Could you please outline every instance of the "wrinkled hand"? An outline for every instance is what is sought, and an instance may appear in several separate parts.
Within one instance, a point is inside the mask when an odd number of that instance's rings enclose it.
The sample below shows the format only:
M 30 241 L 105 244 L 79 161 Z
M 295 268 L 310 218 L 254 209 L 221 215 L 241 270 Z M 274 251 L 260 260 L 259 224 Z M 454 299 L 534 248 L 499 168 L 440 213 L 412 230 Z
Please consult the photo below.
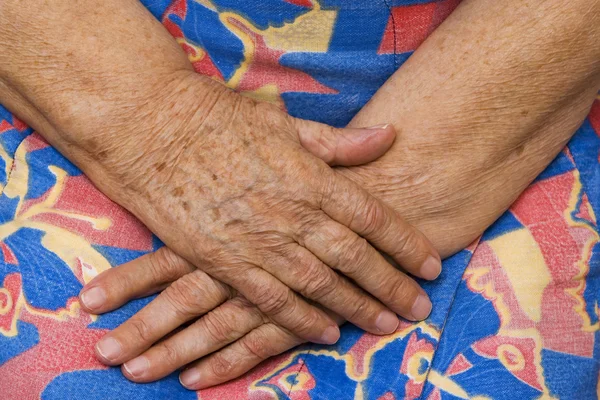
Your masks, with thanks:
M 176 84 L 177 101 L 187 105 L 194 103 L 186 93 L 206 93 L 203 105 L 194 112 L 165 108 L 156 112 L 160 122 L 149 118 L 144 143 L 137 134 L 120 135 L 118 139 L 102 134 L 92 143 L 76 141 L 80 153 L 71 153 L 76 161 L 88 157 L 97 166 L 93 171 L 86 165 L 92 179 L 102 190 L 134 213 L 174 251 L 216 279 L 231 286 L 272 320 L 305 340 L 330 344 L 339 340 L 338 326 L 326 313 L 307 302 L 304 298 L 320 304 L 368 331 L 379 334 L 393 333 L 398 323 L 397 317 L 384 306 L 411 320 L 421 320 L 429 314 L 432 304 L 415 281 L 388 263 L 375 246 L 412 274 L 432 279 L 440 273 L 439 256 L 424 236 L 406 223 L 393 211 L 304 149 L 302 145 L 316 153 L 339 140 L 340 132 L 321 124 L 294 119 L 275 107 L 244 98 L 192 72 Z M 332 162 L 343 162 L 357 157 L 340 152 L 330 156 Z M 343 138 L 364 137 L 363 130 L 341 132 Z M 116 354 L 103 353 L 107 362 L 115 362 Z M 160 121 L 171 121 L 165 127 Z
M 165 247 L 156 252 L 106 272 L 87 285 L 82 292 L 81 303 L 86 310 L 93 313 L 103 313 L 114 309 L 132 298 L 151 294 L 168 287 L 157 299 L 117 329 L 104 337 L 97 346 L 98 355 L 103 362 L 114 365 L 129 361 L 122 369 L 130 379 L 143 382 L 158 379 L 192 361 L 205 356 L 239 339 L 231 348 L 223 351 L 224 357 L 240 348 L 251 353 L 244 355 L 243 362 L 228 363 L 226 358 L 217 355 L 205 361 L 214 374 L 199 382 L 194 378 L 196 369 L 191 369 L 183 375 L 182 380 L 187 387 L 196 388 L 199 384 L 204 387 L 231 379 L 250 369 L 265 358 L 282 352 L 304 341 L 270 319 L 255 306 L 228 286 L 217 281 Z M 336 132 L 345 136 L 331 136 L 332 140 L 315 140 L 313 131 L 301 131 L 300 139 L 303 145 L 320 158 L 330 163 L 351 165 L 377 158 L 389 148 L 394 137 L 393 128 L 385 127 L 369 130 L 354 129 Z M 156 342 L 185 323 L 205 314 L 205 316 L 172 337 L 150 348 Z M 387 332 L 378 327 L 376 333 L 389 333 L 396 329 L 398 321 L 393 315 L 387 320 Z M 328 310 L 328 315 L 339 323 L 343 319 Z M 144 352 L 143 356 L 128 361 Z M 433 277 L 440 272 L 433 270 Z M 208 313 L 222 303 L 221 307 Z M 362 310 L 358 304 L 357 313 Z
M 87 311 L 99 314 L 114 310 L 132 299 L 146 296 L 161 291 L 158 297 L 122 325 L 103 337 L 96 348 L 100 360 L 107 363 L 102 347 L 118 346 L 119 356 L 108 363 L 112 365 L 124 363 L 121 370 L 127 378 L 136 382 L 149 382 L 159 379 L 188 364 L 188 368 L 180 374 L 180 381 L 188 389 L 197 390 L 220 384 L 240 376 L 267 358 L 277 355 L 306 341 L 272 321 L 254 305 L 233 290 L 192 265 L 165 247 L 157 251 L 102 273 L 87 285 L 80 298 L 84 307 Z M 102 290 L 100 305 L 90 308 L 85 293 L 92 293 L 93 299 L 98 299 L 98 290 Z M 341 324 L 342 319 L 330 312 L 331 317 Z M 193 320 L 191 324 L 178 331 L 183 324 Z

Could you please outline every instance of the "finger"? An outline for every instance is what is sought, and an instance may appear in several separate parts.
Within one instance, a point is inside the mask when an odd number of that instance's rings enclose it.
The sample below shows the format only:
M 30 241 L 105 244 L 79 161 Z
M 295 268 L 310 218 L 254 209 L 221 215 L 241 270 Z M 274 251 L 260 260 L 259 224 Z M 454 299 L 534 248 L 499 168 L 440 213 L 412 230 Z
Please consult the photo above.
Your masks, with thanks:
M 322 193 L 321 209 L 333 219 L 344 225 L 367 240 L 380 250 L 386 253 L 407 271 L 414 275 L 430 280 L 436 279 L 441 271 L 441 263 L 439 255 L 433 246 L 424 235 L 405 221 L 392 209 L 346 178 L 334 172 Z
M 221 350 L 206 357 L 193 364 L 180 374 L 180 381 L 185 388 L 192 390 L 203 389 L 220 384 L 239 377 L 266 359 L 284 352 L 302 343 L 301 339 L 272 324 L 265 324 L 252 331 L 239 340 Z
M 330 126 L 310 121 L 295 119 L 301 145 L 307 150 L 329 164 L 347 166 L 358 165 L 370 162 L 385 154 L 393 144 L 396 135 L 393 125 L 389 124 L 364 129 L 348 128 L 334 128 Z
M 260 267 L 249 266 L 244 270 L 235 274 L 220 274 L 217 278 L 237 289 L 241 295 L 257 306 L 261 311 L 272 319 L 276 323 L 298 336 L 308 341 L 324 344 L 335 344 L 339 338 L 340 333 L 337 324 L 323 311 L 308 303 L 275 277 Z
M 327 266 L 312 253 L 305 248 L 294 243 L 279 250 L 279 255 L 275 256 L 264 265 L 266 269 L 295 291 L 343 317 L 366 331 L 379 335 L 384 334 L 389 334 L 395 331 L 399 323 L 397 316 L 386 308 L 385 306 Z M 346 232 L 350 232 L 345 226 L 335 223 Z M 365 271 L 368 276 L 370 272 L 370 266 Z M 390 266 L 396 273 L 400 272 Z M 329 249 L 323 249 L 324 254 Z
M 84 287 L 79 296 L 80 302 L 84 310 L 90 313 L 99 314 L 114 310 L 132 299 L 151 295 L 161 290 L 169 283 L 193 271 L 195 267 L 169 249 L 164 247 L 154 252 L 143 256 L 132 261 L 106 271 L 97 276 Z
M 184 323 L 213 309 L 232 296 L 230 288 L 213 279 L 202 271 L 196 270 L 174 282 L 149 304 L 128 320 L 114 330 L 105 335 L 96 345 L 96 353 L 102 362 L 109 365 L 115 365 L 120 364 L 135 357 L 147 349 L 157 341 Z
M 303 240 L 305 247 L 318 257 L 326 264 L 352 279 L 361 287 L 378 299 L 397 313 L 410 320 L 421 320 L 426 318 L 431 310 L 431 303 L 425 293 L 414 280 L 394 267 L 363 238 L 357 235 L 346 227 L 330 219 L 324 217 L 322 221 L 315 225 L 312 232 L 305 234 Z M 368 314 L 359 310 L 359 306 L 366 304 L 364 292 L 360 299 L 356 299 L 350 306 L 363 318 L 369 318 Z M 333 310 L 352 322 L 352 318 L 356 318 L 356 315 L 349 316 L 337 310 Z
M 123 373 L 127 378 L 136 382 L 150 382 L 162 378 L 179 368 L 218 350 L 242 337 L 252 330 L 264 323 L 263 314 L 252 304 L 242 297 L 237 297 L 226 302 L 181 331 L 155 345 L 139 356 L 125 363 L 122 367 Z

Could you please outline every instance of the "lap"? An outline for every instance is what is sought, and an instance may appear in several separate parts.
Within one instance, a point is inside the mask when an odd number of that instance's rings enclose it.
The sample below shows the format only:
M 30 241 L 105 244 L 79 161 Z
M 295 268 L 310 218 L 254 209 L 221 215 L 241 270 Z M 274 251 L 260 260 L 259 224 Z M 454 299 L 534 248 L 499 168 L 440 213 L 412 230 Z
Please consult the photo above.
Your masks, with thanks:
M 387 337 L 370 336 L 351 326 L 344 326 L 339 344 L 329 347 L 306 345 L 267 362 L 237 381 L 203 392 L 202 398 L 401 398 L 444 398 L 448 396 L 494 398 L 536 398 L 543 394 L 565 398 L 596 398 L 599 360 L 598 299 L 600 292 L 599 234 L 595 217 L 600 207 L 599 164 L 597 159 L 600 148 L 600 104 L 596 104 L 593 113 L 565 150 L 505 214 L 484 235 L 479 243 L 445 261 L 444 274 L 437 282 L 423 284 L 436 306 L 429 320 L 416 324 L 404 322 L 395 334 Z M 121 376 L 119 369 L 107 368 L 95 360 L 92 348 L 97 339 L 141 308 L 148 300 L 136 301 L 112 313 L 97 317 L 81 312 L 77 299 L 80 288 L 98 273 L 158 248 L 161 244 L 134 217 L 102 195 L 81 172 L 37 135 L 2 109 L 2 144 L 5 175 L 0 203 L 0 248 L 0 388 L 5 398 L 74 398 L 85 392 L 89 398 L 121 398 L 126 395 L 150 398 L 186 398 L 195 395 L 182 389 L 174 375 L 150 385 L 135 385 Z
M 375 338 L 347 324 L 337 346 L 306 345 L 266 362 L 237 381 L 202 392 L 202 399 L 245 398 L 339 399 L 461 398 L 537 398 L 543 395 L 579 399 L 596 398 L 600 356 L 598 312 L 600 289 L 597 217 L 600 213 L 600 107 L 599 103 L 570 144 L 499 221 L 487 231 L 479 243 L 445 261 L 444 272 L 438 281 L 423 283 L 435 305 L 429 320 L 416 324 L 404 322 L 393 336 Z M 97 317 L 82 313 L 76 298 L 81 287 L 98 273 L 158 248 L 161 244 L 135 218 L 101 194 L 71 163 L 0 106 L 0 184 L 0 248 L 0 393 L 7 399 L 111 398 L 197 398 L 196 394 L 182 389 L 174 375 L 152 384 L 138 385 L 125 380 L 118 369 L 106 367 L 95 360 L 92 347 L 97 339 L 140 309 L 148 300 L 135 301 L 112 313 Z M 303 1 L 265 2 L 269 7 L 246 8 L 244 1 L 234 6 L 223 0 L 214 0 L 221 12 L 207 2 L 143 2 L 182 43 L 197 70 L 222 81 L 237 90 L 278 104 L 296 116 L 343 126 L 458 2 L 449 0 L 392 7 L 365 1 L 344 2 L 322 1 L 329 7 L 305 6 Z M 391 27 L 392 18 L 414 21 L 397 38 Z M 211 29 L 196 30 L 189 21 L 200 21 Z M 357 34 L 353 26 L 362 26 L 366 17 L 370 27 Z M 256 65 L 270 66 L 268 75 Z M 293 20 L 292 28 L 278 28 Z

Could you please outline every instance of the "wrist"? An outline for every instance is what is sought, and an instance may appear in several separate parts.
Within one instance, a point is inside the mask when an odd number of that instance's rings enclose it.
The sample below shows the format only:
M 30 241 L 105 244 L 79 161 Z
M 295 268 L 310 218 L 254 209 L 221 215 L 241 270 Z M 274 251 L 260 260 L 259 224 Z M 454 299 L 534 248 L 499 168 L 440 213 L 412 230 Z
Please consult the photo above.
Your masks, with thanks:
M 146 186 L 152 184 L 157 175 L 162 175 L 175 166 L 175 162 L 191 143 L 195 142 L 215 104 L 229 90 L 220 84 L 191 71 L 183 70 L 159 76 L 145 83 L 147 89 L 136 91 L 135 96 L 114 94 L 116 100 L 104 103 L 109 105 L 100 114 L 97 110 L 93 118 L 96 123 L 90 120 L 88 112 L 81 112 L 81 108 L 64 124 L 56 125 L 57 136 L 48 140 L 79 168 L 110 198 L 121 204 L 121 199 L 143 191 Z

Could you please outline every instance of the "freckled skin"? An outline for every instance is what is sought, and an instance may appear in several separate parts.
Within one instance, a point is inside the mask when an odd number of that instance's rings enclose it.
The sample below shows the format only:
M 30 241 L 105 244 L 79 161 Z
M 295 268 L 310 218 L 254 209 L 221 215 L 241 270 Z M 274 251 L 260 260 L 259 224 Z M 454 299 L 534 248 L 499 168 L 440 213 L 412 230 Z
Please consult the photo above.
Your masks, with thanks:
M 600 11 L 597 1 L 545 1 L 532 7 L 519 1 L 473 0 L 465 3 L 432 35 L 432 40 L 427 40 L 352 123 L 355 127 L 391 122 L 404 131 L 391 152 L 368 166 L 338 170 L 396 208 L 426 232 L 445 256 L 467 244 L 498 216 L 557 153 L 582 120 L 597 93 L 599 49 L 598 31 Z M 281 241 L 271 233 L 277 224 L 267 226 L 262 218 L 251 220 L 249 210 L 264 200 L 269 206 L 265 213 L 272 215 L 281 207 L 297 211 L 305 200 L 293 189 L 305 165 L 296 165 L 285 172 L 279 157 L 277 134 L 288 129 L 261 117 L 237 120 L 242 137 L 234 148 L 221 153 L 221 144 L 207 139 L 212 134 L 234 131 L 237 125 L 224 127 L 221 122 L 208 121 L 203 132 L 193 132 L 203 121 L 177 125 L 199 101 L 209 110 L 222 100 L 216 87 L 191 90 L 194 101 L 187 97 L 187 81 L 178 84 L 175 71 L 185 70 L 187 60 L 168 35 L 152 34 L 152 45 L 126 42 L 125 51 L 118 53 L 118 38 L 87 37 L 93 21 L 85 20 L 91 13 L 75 0 L 46 4 L 45 13 L 10 0 L 0 3 L 0 17 L 14 22 L 19 17 L 51 36 L 71 39 L 81 60 L 95 59 L 95 63 L 81 63 L 63 56 L 70 43 L 52 43 L 49 49 L 14 31 L 0 45 L 3 54 L 19 54 L 13 42 L 46 56 L 20 65 L 20 59 L 0 58 L 0 76 L 18 80 L 20 69 L 35 82 L 57 81 L 28 93 L 38 108 L 44 110 L 51 120 L 39 115 L 36 123 L 55 146 L 68 155 L 85 148 L 70 132 L 86 133 L 85 129 L 110 124 L 102 134 L 106 142 L 95 143 L 83 153 L 100 155 L 96 147 L 118 143 L 103 161 L 82 157 L 100 170 L 104 179 L 123 177 L 105 184 L 142 204 L 130 207 L 143 217 L 142 209 L 152 210 L 144 221 L 166 235 L 174 235 L 173 248 L 191 260 L 202 233 L 210 241 L 226 241 L 236 256 L 241 250 L 226 236 L 230 229 L 241 235 L 263 229 L 252 244 L 269 246 L 281 252 Z M 102 26 L 127 38 L 137 32 L 161 27 L 151 19 L 144 19 L 144 11 L 127 0 L 94 3 L 96 18 L 109 15 Z M 278 328 L 262 332 L 278 353 L 298 343 L 300 339 Z M 272 167 L 263 174 L 252 174 L 254 165 L 237 160 L 241 148 L 250 149 L 252 156 Z M 272 195 L 279 187 L 273 177 L 292 177 L 291 192 L 284 205 Z M 76 95 L 60 86 L 61 78 L 72 69 L 91 75 L 68 81 L 69 88 L 81 83 Z M 144 137 L 129 138 L 121 133 L 129 121 L 136 126 L 151 121 Z M 80 22 L 83 34 L 64 35 L 56 21 L 65 15 L 70 27 Z M 161 115 L 143 108 L 148 99 L 160 98 L 169 112 Z M 215 217 L 206 211 L 220 209 L 220 225 L 209 234 L 201 228 Z M 164 199 L 175 184 L 193 188 L 184 197 Z M 229 192 L 216 190 L 210 174 L 218 175 L 220 184 L 232 184 Z M 217 383 L 207 362 L 203 370 L 206 384 Z M 106 76 L 114 86 L 129 89 L 112 95 L 106 90 Z M 182 96 L 181 103 L 160 97 L 166 92 Z M 261 142 L 272 144 L 277 151 L 259 151 Z M 77 113 L 87 104 L 93 106 L 82 120 Z M 169 155 L 161 168 L 152 155 Z M 100 184 L 99 174 L 91 166 L 86 172 Z M 232 115 L 217 108 L 208 114 L 221 113 L 229 123 Z M 190 184 L 190 176 L 197 176 L 201 184 Z M 126 19 L 118 11 L 133 9 Z M 81 7 L 81 18 L 71 17 L 76 10 Z M 62 143 L 58 130 L 70 139 Z M 124 109 L 135 109 L 135 113 L 120 113 Z M 136 26 L 121 27 L 124 20 Z M 142 149 L 143 157 L 131 161 Z M 235 355 L 247 354 L 246 346 Z M 151 135 L 155 147 L 147 147 Z M 203 158 L 197 154 L 201 148 L 207 157 Z M 157 83 L 172 80 L 166 87 Z M 60 128 L 54 133 L 47 125 Z M 231 171 L 242 171 L 242 178 Z M 146 77 L 140 71 L 152 71 Z M 74 10 L 64 10 L 74 3 Z M 91 54 L 80 54 L 90 48 Z
M 538 36 L 532 37 L 524 22 L 503 42 L 486 27 L 496 22 L 505 27 L 520 19 L 512 15 L 513 11 L 525 14 L 527 20 L 540 24 L 540 10 L 536 7 L 528 12 L 514 2 L 483 2 L 481 10 L 473 0 L 464 8 L 465 13 L 452 15 L 444 25 L 412 57 L 408 68 L 403 67 L 398 74 L 400 78 L 389 80 L 384 89 L 352 123 L 359 127 L 383 120 L 392 121 L 404 130 L 398 134 L 397 145 L 385 156 L 367 166 L 343 170 L 344 174 L 360 182 L 371 191 L 392 204 L 426 232 L 443 254 L 451 254 L 481 233 L 549 162 L 569 138 L 585 116 L 599 88 L 598 79 L 590 79 L 589 71 L 580 75 L 560 63 L 552 65 L 544 61 L 543 44 L 551 48 L 559 48 L 564 35 L 569 35 L 568 46 L 561 51 L 589 54 L 590 59 L 598 58 L 598 29 L 594 32 L 566 20 L 565 15 L 577 15 L 577 9 L 586 11 L 586 27 L 600 26 L 598 6 L 596 14 L 588 12 L 589 2 L 554 2 L 558 12 L 545 12 L 547 25 L 535 31 Z M 252 353 L 254 343 L 261 343 L 274 354 L 285 351 L 300 343 L 301 339 L 281 329 L 273 329 L 266 323 L 237 341 L 210 355 L 200 352 L 194 355 L 201 359 L 194 364 L 203 378 L 202 388 L 222 383 L 239 376 L 263 360 Z M 528 86 L 541 81 L 550 86 L 559 83 L 584 89 L 571 97 L 551 91 L 540 93 L 539 88 Z M 159 359 L 149 380 L 156 379 L 189 362 L 187 358 L 166 368 Z M 490 90 L 503 94 L 491 99 L 472 84 L 487 80 L 496 82 Z M 237 365 L 228 376 L 215 376 L 213 370 L 224 361 Z M 462 40 L 456 40 L 454 31 L 459 21 L 472 32 L 460 34 Z M 526 65 L 521 60 L 530 59 L 532 50 L 537 52 L 540 64 Z M 462 45 L 475 47 L 470 59 L 461 55 Z M 518 60 L 520 68 L 504 70 L 505 61 Z M 515 51 L 511 43 L 520 43 L 517 47 L 528 53 L 527 58 Z M 449 65 L 453 54 L 461 54 L 459 63 Z M 490 99 L 499 102 L 493 113 L 489 107 Z M 226 310 L 222 307 L 212 311 L 222 317 Z M 438 51 L 430 44 L 440 37 Z M 173 340 L 172 347 L 185 346 L 181 341 Z M 524 39 L 532 40 L 536 46 L 525 45 Z M 484 67 L 476 71 L 468 71 L 469 66 Z M 543 124 L 530 122 L 542 116 Z M 480 154 L 481 159 L 471 156 L 474 151 Z M 548 111 L 547 101 L 555 102 Z M 460 149 L 467 149 L 471 155 L 465 155 Z M 492 163 L 485 164 L 481 160 L 492 159 Z M 562 60 L 574 60 L 565 55 Z M 530 79 L 532 73 L 537 74 L 535 79 Z M 438 111 L 432 116 L 431 108 Z M 562 6 L 570 10 L 561 12 Z
M 175 197 L 180 197 L 185 194 L 185 190 L 182 185 L 173 189 L 172 194 Z
M 134 148 L 144 151 L 142 155 L 127 163 L 114 157 L 99 161 L 112 183 L 105 189 L 122 197 L 124 203 L 171 247 L 176 247 L 199 265 L 205 265 L 207 272 L 227 281 L 255 302 L 270 290 L 268 280 L 242 279 L 248 271 L 259 267 L 288 285 L 304 285 L 310 278 L 302 272 L 303 264 L 317 263 L 311 279 L 320 274 L 319 269 L 328 268 L 311 252 L 301 250 L 300 243 L 306 243 L 323 258 L 320 248 L 346 253 L 344 265 L 370 259 L 347 249 L 351 246 L 357 248 L 356 241 L 362 240 L 341 223 L 330 224 L 330 214 L 343 219 L 354 214 L 353 221 L 358 225 L 367 215 L 366 210 L 377 210 L 380 206 L 363 191 L 344 178 L 339 182 L 335 171 L 303 149 L 297 139 L 299 129 L 294 120 L 273 106 L 244 98 L 219 86 L 211 103 L 203 113 L 195 112 L 185 125 L 172 124 L 156 128 L 153 118 L 146 118 L 148 130 L 145 141 L 124 141 L 119 150 L 132 153 Z M 386 285 L 405 285 L 402 304 L 392 306 L 400 313 L 407 313 L 421 292 L 416 282 L 381 259 L 375 258 L 369 280 L 379 281 L 377 267 L 387 269 L 404 283 L 393 284 L 391 277 Z M 417 269 L 433 250 L 424 238 L 415 231 L 414 264 Z M 394 212 L 384 207 L 374 215 L 391 215 L 374 223 L 401 224 Z M 177 104 L 194 101 L 196 90 L 189 90 L 187 97 L 178 90 L 180 98 Z M 399 248 L 403 239 L 385 235 L 391 245 Z M 188 80 L 190 87 L 204 82 L 191 74 Z M 307 303 L 310 310 L 324 317 L 322 324 L 327 324 L 330 319 Z M 399 226 L 392 230 L 403 236 L 409 227 Z M 377 301 L 368 307 L 376 307 L 369 317 L 378 315 L 380 306 Z M 338 237 L 339 244 L 326 245 L 332 238 Z M 321 225 L 329 230 L 317 236 Z M 179 121 L 176 114 L 170 121 Z M 366 204 L 357 209 L 354 204 Z M 352 291 L 351 298 L 360 293 Z M 368 246 L 363 251 L 375 250 Z M 381 283 L 374 286 L 380 291 Z
M 12 0 L 0 3 L 1 19 L 31 24 L 55 37 L 69 37 L 68 41 L 49 39 L 49 44 L 31 43 L 29 37 L 15 32 L 8 41 L 0 30 L 0 51 L 17 55 L 17 48 L 36 49 L 36 59 L 44 59 L 44 67 L 23 70 L 0 60 L 0 79 L 6 73 L 27 91 L 25 98 L 36 106 L 32 124 L 60 151 L 80 167 L 106 195 L 132 212 L 168 245 L 213 276 L 228 282 L 279 324 L 312 341 L 331 343 L 333 337 L 322 339 L 329 327 L 339 334 L 336 324 L 325 312 L 303 300 L 303 296 L 350 318 L 361 327 L 377 333 L 376 317 L 388 308 L 413 319 L 411 307 L 420 296 L 429 302 L 413 278 L 389 265 L 373 246 L 393 255 L 408 270 L 418 274 L 426 257 L 439 257 L 429 242 L 394 211 L 333 170 L 327 163 L 354 165 L 373 161 L 393 144 L 393 129 L 339 131 L 322 124 L 294 119 L 276 107 L 245 98 L 194 72 L 183 50 L 137 0 L 107 0 L 95 6 L 96 15 L 86 10 L 81 0 L 62 1 L 42 12 L 36 3 L 24 8 Z M 350 268 L 351 264 L 369 260 L 369 274 L 354 275 L 366 267 Z M 142 30 L 148 40 L 123 42 Z M 352 305 L 360 302 L 365 305 L 358 315 Z M 74 22 L 84 29 L 73 29 Z

